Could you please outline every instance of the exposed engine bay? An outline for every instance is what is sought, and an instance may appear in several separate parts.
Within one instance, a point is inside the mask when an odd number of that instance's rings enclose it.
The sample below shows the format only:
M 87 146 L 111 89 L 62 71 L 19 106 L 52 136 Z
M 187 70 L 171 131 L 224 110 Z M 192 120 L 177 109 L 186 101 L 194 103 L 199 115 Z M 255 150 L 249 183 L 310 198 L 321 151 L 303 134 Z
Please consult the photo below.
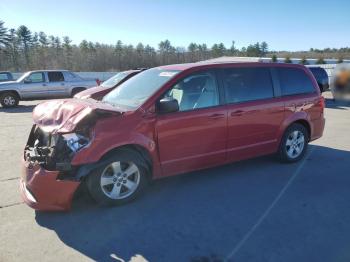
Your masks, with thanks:
M 81 130 L 73 133 L 63 134 L 46 132 L 36 125 L 34 125 L 31 131 L 25 150 L 24 156 L 25 160 L 32 164 L 38 163 L 47 170 L 70 171 L 72 168 L 70 163 L 74 155 L 80 150 L 89 144 L 90 140 L 88 132 Z

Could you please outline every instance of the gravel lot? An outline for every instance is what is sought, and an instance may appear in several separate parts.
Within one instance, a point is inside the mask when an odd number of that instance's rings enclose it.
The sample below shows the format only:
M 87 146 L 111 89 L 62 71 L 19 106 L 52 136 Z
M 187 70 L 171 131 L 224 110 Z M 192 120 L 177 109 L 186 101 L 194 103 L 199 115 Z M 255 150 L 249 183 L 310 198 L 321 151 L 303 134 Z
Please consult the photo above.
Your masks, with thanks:
M 325 137 L 312 143 L 304 161 L 288 165 L 280 163 L 270 156 L 241 162 L 221 167 L 158 181 L 153 184 L 143 198 L 125 206 L 113 208 L 97 208 L 88 196 L 80 196 L 75 201 L 73 211 L 66 213 L 50 213 L 36 212 L 21 202 L 18 189 L 21 153 L 31 127 L 31 112 L 37 101 L 21 103 L 19 108 L 11 110 L 0 108 L 0 163 L 1 167 L 0 180 L 0 261 L 153 261 L 240 261 L 350 261 L 350 104 L 336 103 L 327 98 Z

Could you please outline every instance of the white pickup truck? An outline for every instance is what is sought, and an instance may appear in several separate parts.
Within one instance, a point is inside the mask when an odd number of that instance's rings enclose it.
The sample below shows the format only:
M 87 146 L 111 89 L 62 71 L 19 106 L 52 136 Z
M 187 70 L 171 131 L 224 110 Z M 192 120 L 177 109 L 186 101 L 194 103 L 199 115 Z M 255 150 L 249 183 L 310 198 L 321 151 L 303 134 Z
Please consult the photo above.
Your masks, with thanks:
M 18 79 L 14 81 L 0 82 L 0 102 L 3 107 L 13 107 L 17 106 L 20 100 L 30 100 L 56 98 L 72 97 L 79 92 L 95 86 L 99 85 L 99 80 L 84 80 L 75 73 L 65 70 L 39 70 L 37 71 L 30 71 L 25 73 Z

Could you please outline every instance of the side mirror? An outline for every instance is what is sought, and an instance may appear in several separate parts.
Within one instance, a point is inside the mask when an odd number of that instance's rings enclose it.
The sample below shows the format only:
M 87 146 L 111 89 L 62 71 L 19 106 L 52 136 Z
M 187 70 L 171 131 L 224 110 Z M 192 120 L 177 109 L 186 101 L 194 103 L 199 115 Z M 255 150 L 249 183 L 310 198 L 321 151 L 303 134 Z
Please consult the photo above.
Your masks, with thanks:
M 168 113 L 175 112 L 179 111 L 179 105 L 177 100 L 172 98 L 162 98 L 157 104 L 157 111 L 160 113 Z
M 26 83 L 31 83 L 33 82 L 29 79 L 24 79 L 24 83 L 28 84 Z

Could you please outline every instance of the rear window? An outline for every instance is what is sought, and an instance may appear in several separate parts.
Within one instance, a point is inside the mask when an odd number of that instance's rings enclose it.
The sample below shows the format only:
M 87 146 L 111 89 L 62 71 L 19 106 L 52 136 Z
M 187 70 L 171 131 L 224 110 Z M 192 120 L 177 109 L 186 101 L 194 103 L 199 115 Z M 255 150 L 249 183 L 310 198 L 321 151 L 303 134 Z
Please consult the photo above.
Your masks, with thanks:
M 64 81 L 64 77 L 62 72 L 48 72 L 49 83 L 50 82 L 59 82 Z
M 325 78 L 329 76 L 328 75 L 326 71 L 324 69 L 320 68 L 309 68 L 312 73 L 315 77 Z
M 276 68 L 279 77 L 281 90 L 283 96 L 289 95 L 304 94 L 311 93 L 315 92 L 315 89 L 311 80 L 308 76 L 303 70 L 296 68 Z
M 0 82 L 2 80 L 6 80 L 10 79 L 9 75 L 6 73 L 0 73 Z
M 264 99 L 272 98 L 274 96 L 273 91 L 272 78 L 271 80 L 270 70 L 267 68 L 260 68 L 229 68 L 223 70 L 223 81 L 225 92 L 226 98 L 228 103 L 234 103 Z

